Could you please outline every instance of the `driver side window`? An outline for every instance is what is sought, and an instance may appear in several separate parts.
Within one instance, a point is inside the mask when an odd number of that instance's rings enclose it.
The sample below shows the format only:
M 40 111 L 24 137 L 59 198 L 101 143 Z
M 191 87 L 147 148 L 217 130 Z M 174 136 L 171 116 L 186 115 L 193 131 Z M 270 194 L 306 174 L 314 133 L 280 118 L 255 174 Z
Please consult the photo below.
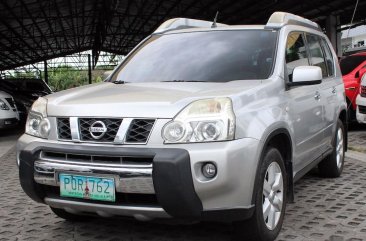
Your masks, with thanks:
M 304 39 L 303 34 L 299 32 L 292 32 L 294 33 L 290 33 L 287 39 L 286 48 L 286 63 L 287 73 L 290 81 L 292 81 L 292 76 L 294 68 L 300 66 L 306 66 L 310 65 Z

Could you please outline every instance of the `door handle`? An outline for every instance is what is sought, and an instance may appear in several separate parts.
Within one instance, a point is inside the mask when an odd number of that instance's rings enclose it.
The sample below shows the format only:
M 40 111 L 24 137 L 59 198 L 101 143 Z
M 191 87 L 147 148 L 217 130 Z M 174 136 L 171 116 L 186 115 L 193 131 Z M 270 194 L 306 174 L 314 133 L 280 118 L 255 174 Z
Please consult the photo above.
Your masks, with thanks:
M 321 96 L 319 92 L 317 91 L 316 90 L 314 97 L 315 100 L 320 100 Z
M 337 88 L 333 87 L 332 92 L 334 94 L 336 94 L 336 89 Z

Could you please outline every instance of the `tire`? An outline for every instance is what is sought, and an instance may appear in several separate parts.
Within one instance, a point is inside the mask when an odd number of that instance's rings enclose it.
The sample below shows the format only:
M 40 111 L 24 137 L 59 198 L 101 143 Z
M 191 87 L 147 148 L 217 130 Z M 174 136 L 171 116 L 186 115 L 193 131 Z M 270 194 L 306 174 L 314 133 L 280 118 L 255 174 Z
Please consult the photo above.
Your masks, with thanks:
M 333 178 L 339 177 L 343 171 L 345 154 L 345 129 L 343 124 L 341 120 L 337 120 L 337 126 L 335 134 L 332 141 L 333 149 L 332 153 L 319 163 L 318 167 L 320 175 L 324 177 Z
M 353 108 L 352 102 L 347 98 L 347 121 L 348 123 L 352 123 L 352 122 L 356 121 L 356 110 L 354 109 Z
M 245 240 L 268 241 L 275 240 L 281 229 L 284 218 L 287 198 L 287 178 L 283 158 L 278 150 L 270 146 L 266 151 L 260 167 L 260 171 L 256 179 L 256 184 L 257 190 L 254 190 L 255 208 L 254 214 L 249 220 L 241 221 L 234 223 L 234 240 Z M 266 215 L 263 210 L 266 206 L 268 211 Z M 277 182 L 279 184 L 277 189 L 274 184 Z M 263 190 L 268 190 L 267 192 Z
M 78 215 L 70 213 L 62 209 L 54 208 L 50 207 L 53 213 L 57 215 L 59 217 L 65 220 L 75 222 L 82 222 L 90 220 L 91 218 L 86 216 Z

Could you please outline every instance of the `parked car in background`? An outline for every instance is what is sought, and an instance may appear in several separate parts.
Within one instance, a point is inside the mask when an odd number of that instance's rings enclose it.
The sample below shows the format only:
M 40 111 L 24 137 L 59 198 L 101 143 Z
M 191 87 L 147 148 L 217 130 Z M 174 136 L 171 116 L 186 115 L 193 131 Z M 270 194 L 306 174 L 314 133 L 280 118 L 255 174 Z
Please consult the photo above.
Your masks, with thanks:
M 51 89 L 42 79 L 32 78 L 11 78 L 7 79 L 0 79 L 0 90 L 4 91 L 12 95 L 14 99 L 18 109 L 21 121 L 24 121 L 30 108 L 34 101 L 41 97 L 52 93 Z
M 340 60 L 340 66 L 343 77 L 347 99 L 348 111 L 348 117 L 350 121 L 356 120 L 356 112 L 357 108 L 356 99 L 359 92 L 361 78 L 366 71 L 366 52 L 362 52 L 354 54 L 345 57 Z
M 19 116 L 16 105 L 12 96 L 7 93 L 3 91 L 0 91 L 0 129 L 4 129 L 9 128 L 16 126 L 19 122 Z
M 344 85 L 336 56 L 327 37 L 316 23 L 292 14 L 278 12 L 273 14 L 266 25 L 230 26 L 205 21 L 181 18 L 168 20 L 133 50 L 110 76 L 109 81 L 64 91 L 39 98 L 30 110 L 25 133 L 17 142 L 17 160 L 21 185 L 26 194 L 34 200 L 49 205 L 54 213 L 64 219 L 73 220 L 93 214 L 108 217 L 116 215 L 130 216 L 142 221 L 158 218 L 175 218 L 232 222 L 238 240 L 274 241 L 280 231 L 285 216 L 286 202 L 294 200 L 294 182 L 316 166 L 323 177 L 338 177 L 342 174 L 347 138 L 346 121 L 347 117 Z
M 362 123 L 366 124 L 366 74 L 365 74 L 362 76 L 359 94 L 356 101 L 357 107 L 357 115 L 356 115 L 358 123 Z

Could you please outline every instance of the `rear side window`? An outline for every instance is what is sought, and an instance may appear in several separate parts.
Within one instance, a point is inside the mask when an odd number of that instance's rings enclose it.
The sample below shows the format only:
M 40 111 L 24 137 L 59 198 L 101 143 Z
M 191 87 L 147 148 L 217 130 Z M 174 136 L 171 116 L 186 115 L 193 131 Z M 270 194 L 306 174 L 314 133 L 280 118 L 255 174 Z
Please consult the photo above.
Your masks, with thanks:
M 320 37 L 315 35 L 307 34 L 306 36 L 309 48 L 310 54 L 310 59 L 311 65 L 320 67 L 322 71 L 322 76 L 324 77 L 328 77 L 328 73 L 327 66 L 325 62 L 325 60 L 322 48 L 321 47 L 321 41 Z
M 286 66 L 289 79 L 291 82 L 292 80 L 293 69 L 299 66 L 308 66 L 309 64 L 309 60 L 307 54 L 307 52 L 304 39 L 303 34 L 298 32 L 294 32 L 289 34 L 286 45 Z
M 362 63 L 365 61 L 366 61 L 366 56 L 362 55 L 355 55 L 353 56 L 348 56 L 341 60 L 340 62 L 340 66 L 342 74 L 342 75 L 346 75 L 353 71 L 356 68 Z
M 325 39 L 322 39 L 322 43 L 325 55 L 326 63 L 328 71 L 328 76 L 333 76 L 334 74 L 334 59 L 333 59 L 331 51 L 329 46 Z

